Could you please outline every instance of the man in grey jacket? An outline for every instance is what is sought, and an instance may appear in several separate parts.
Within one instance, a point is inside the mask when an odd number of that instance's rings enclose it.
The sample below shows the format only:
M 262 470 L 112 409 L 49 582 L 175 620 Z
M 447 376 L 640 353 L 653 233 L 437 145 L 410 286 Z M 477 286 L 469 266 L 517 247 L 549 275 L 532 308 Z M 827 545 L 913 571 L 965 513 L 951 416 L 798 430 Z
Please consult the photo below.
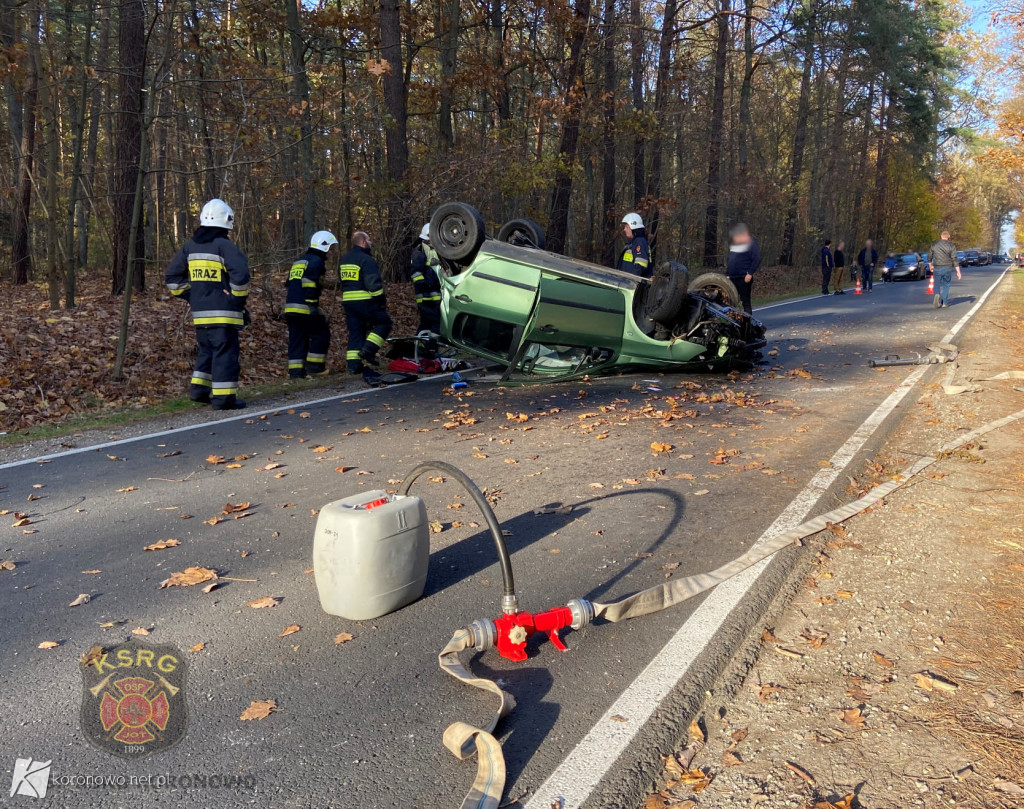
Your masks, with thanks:
M 929 250 L 929 263 L 934 276 L 939 284 L 933 299 L 933 307 L 942 308 L 947 306 L 948 297 L 954 270 L 959 281 L 962 277 L 957 254 L 957 248 L 950 240 L 950 235 L 949 231 L 942 231 L 940 240 L 934 243 Z

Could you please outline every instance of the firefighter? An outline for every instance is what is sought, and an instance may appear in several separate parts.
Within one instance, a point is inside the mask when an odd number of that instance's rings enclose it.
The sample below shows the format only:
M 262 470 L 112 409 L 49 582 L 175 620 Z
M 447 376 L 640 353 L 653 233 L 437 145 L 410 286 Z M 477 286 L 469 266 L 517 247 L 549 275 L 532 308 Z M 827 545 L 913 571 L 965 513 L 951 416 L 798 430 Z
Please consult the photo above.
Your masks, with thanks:
M 382 278 L 379 267 L 372 255 L 372 241 L 367 233 L 358 230 L 353 236 L 351 249 L 340 260 L 339 275 L 348 336 L 346 359 L 349 373 L 354 375 L 361 373 L 368 384 L 374 385 L 379 384 L 381 375 L 365 364 L 376 364 L 376 355 L 391 330 L 392 322 L 386 310 Z
M 239 373 L 239 332 L 249 321 L 246 306 L 250 285 L 250 275 L 247 257 L 228 237 L 234 223 L 233 211 L 223 200 L 211 199 L 201 210 L 199 227 L 166 269 L 165 282 L 172 295 L 185 299 L 191 306 L 198 347 L 198 353 L 191 379 L 189 395 L 193 401 L 211 404 L 215 410 L 243 409 L 247 405 L 237 397 Z
M 647 238 L 642 217 L 636 212 L 626 214 L 621 221 L 624 226 L 623 230 L 627 243 L 618 263 L 617 269 L 648 279 L 652 273 L 650 265 L 650 248 Z
M 429 230 L 429 223 L 423 225 L 419 235 L 419 244 L 413 249 L 410 276 L 414 289 L 419 317 L 418 333 L 427 332 L 438 335 L 440 329 L 440 314 L 441 290 L 437 268 L 440 260 L 430 245 Z
M 326 261 L 333 247 L 339 243 L 330 231 L 318 231 L 312 236 L 309 249 L 291 266 L 286 284 L 287 296 L 284 310 L 289 330 L 288 355 L 288 370 L 290 378 L 304 378 L 308 375 L 327 374 L 326 359 L 330 342 L 330 331 L 328 321 L 320 310 L 319 301 L 326 273 Z

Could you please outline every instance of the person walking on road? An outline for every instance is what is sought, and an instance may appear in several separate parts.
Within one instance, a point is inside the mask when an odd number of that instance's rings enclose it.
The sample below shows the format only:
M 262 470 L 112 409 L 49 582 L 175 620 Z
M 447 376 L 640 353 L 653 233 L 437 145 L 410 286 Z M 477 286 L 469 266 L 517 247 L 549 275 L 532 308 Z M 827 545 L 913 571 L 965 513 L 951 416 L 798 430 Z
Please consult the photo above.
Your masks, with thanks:
M 872 292 L 873 284 L 873 277 L 878 258 L 878 252 L 873 248 L 873 240 L 869 239 L 865 241 L 865 246 L 860 252 L 858 256 L 857 263 L 860 269 L 862 286 L 865 292 Z
M 352 248 L 340 259 L 339 274 L 348 338 L 346 358 L 349 374 L 361 374 L 367 383 L 373 385 L 380 384 L 381 374 L 364 364 L 376 364 L 376 355 L 391 331 L 392 322 L 386 310 L 382 277 L 379 266 L 372 255 L 372 241 L 367 233 L 358 230 L 352 237 Z
M 307 374 L 320 375 L 327 372 L 326 360 L 330 342 L 330 330 L 328 322 L 320 309 L 319 302 L 327 270 L 328 255 L 338 242 L 335 236 L 329 231 L 318 231 L 311 236 L 310 248 L 291 265 L 286 283 L 286 302 L 284 312 L 289 331 L 288 350 L 288 372 L 290 378 L 305 378 Z
M 239 331 L 249 322 L 246 304 L 250 286 L 250 273 L 246 254 L 227 237 L 234 224 L 233 210 L 221 199 L 212 199 L 203 206 L 200 215 L 200 226 L 177 254 L 165 271 L 165 284 L 173 296 L 183 299 L 190 304 L 198 349 L 188 395 L 192 401 L 211 404 L 214 410 L 243 409 L 247 403 L 237 398 L 240 367 Z
M 943 231 L 939 240 L 932 245 L 929 251 L 929 263 L 934 276 L 939 283 L 933 299 L 933 307 L 938 308 L 948 307 L 948 297 L 954 270 L 959 281 L 962 277 L 956 247 L 951 241 L 949 231 Z
M 831 240 L 826 238 L 821 250 L 822 296 L 829 296 L 829 287 L 832 275 L 835 268 L 835 262 L 831 247 Z
M 846 244 L 840 240 L 833 254 L 834 262 L 833 278 L 834 294 L 838 295 L 845 294 L 843 286 L 846 261 L 844 249 Z
M 737 222 L 730 230 L 730 251 L 726 274 L 738 290 L 744 311 L 748 314 L 752 314 L 751 295 L 753 278 L 761 263 L 761 257 L 758 245 L 751 235 L 746 224 Z
M 632 212 L 624 216 L 622 220 L 624 235 L 627 242 L 618 262 L 617 269 L 645 278 L 650 278 L 652 273 L 650 265 L 650 246 L 646 235 L 646 231 L 642 218 L 638 213 Z

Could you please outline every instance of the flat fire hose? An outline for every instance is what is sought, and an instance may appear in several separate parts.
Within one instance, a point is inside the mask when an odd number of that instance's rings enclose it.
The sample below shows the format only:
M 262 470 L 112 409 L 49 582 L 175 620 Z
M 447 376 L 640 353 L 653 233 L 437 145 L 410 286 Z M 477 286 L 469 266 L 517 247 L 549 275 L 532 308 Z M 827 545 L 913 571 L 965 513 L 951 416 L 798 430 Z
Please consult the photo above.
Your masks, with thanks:
M 608 604 L 593 603 L 594 615 L 615 622 L 653 613 L 678 604 L 710 589 L 775 553 L 827 528 L 829 523 L 840 523 L 876 504 L 952 451 L 985 434 L 1024 418 L 1024 409 L 1003 418 L 990 422 L 947 443 L 935 455 L 924 457 L 909 465 L 894 479 L 881 484 L 856 500 L 807 521 L 796 527 L 752 546 L 746 553 L 709 573 L 698 574 L 652 587 Z M 496 694 L 499 699 L 499 708 L 485 728 L 478 728 L 464 722 L 457 722 L 448 727 L 443 736 L 444 745 L 460 759 L 467 759 L 475 750 L 478 755 L 478 771 L 473 786 L 461 805 L 461 809 L 498 809 L 504 789 L 506 770 L 500 744 L 492 734 L 498 723 L 512 708 L 515 699 L 492 681 L 476 677 L 462 665 L 459 653 L 474 646 L 473 632 L 464 628 L 457 631 L 438 657 L 441 670 L 468 685 Z

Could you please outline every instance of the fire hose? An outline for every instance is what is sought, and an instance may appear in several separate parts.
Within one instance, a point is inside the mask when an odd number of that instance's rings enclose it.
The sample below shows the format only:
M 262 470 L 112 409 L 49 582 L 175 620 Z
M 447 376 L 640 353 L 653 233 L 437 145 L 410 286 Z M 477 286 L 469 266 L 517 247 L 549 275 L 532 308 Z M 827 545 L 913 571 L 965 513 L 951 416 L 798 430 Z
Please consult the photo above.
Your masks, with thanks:
M 444 462 L 429 462 L 416 467 L 403 484 L 400 492 L 405 495 L 416 478 L 429 468 L 445 472 L 460 481 L 480 507 L 494 536 L 505 586 L 502 602 L 503 615 L 497 619 L 479 619 L 455 632 L 437 658 L 442 671 L 466 684 L 494 695 L 499 703 L 489 722 L 481 728 L 459 720 L 448 727 L 443 736 L 443 745 L 459 759 L 466 759 L 476 753 L 478 761 L 475 780 L 460 809 L 498 809 L 507 777 L 502 748 L 494 733 L 500 720 L 511 711 L 515 699 L 491 680 L 473 675 L 462 662 L 459 654 L 471 648 L 483 652 L 492 648 L 511 661 L 526 660 L 526 639 L 537 632 L 544 632 L 559 651 L 567 651 L 558 631 L 565 628 L 577 630 L 600 618 L 613 623 L 661 611 L 694 597 L 735 576 L 764 559 L 827 528 L 831 524 L 839 524 L 878 503 L 952 451 L 992 431 L 1024 418 L 1024 409 L 984 425 L 947 443 L 935 455 L 925 456 L 905 467 L 900 474 L 876 487 L 854 501 L 813 518 L 796 527 L 752 546 L 746 553 L 712 571 L 662 583 L 609 603 L 592 602 L 578 597 L 567 604 L 537 614 L 518 610 L 510 561 L 499 524 L 484 496 L 463 472 Z

